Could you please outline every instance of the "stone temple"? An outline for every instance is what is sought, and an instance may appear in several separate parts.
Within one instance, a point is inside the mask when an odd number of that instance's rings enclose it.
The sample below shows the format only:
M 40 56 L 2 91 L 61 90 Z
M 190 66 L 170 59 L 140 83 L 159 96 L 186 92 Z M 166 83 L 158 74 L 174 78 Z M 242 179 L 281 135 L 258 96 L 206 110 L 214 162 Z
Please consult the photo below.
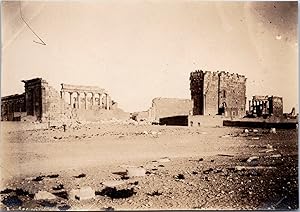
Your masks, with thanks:
M 85 86 L 71 85 L 62 83 L 60 92 L 56 90 L 48 84 L 48 82 L 41 78 L 36 78 L 28 80 L 22 80 L 25 84 L 25 93 L 7 96 L 1 98 L 1 121 L 24 121 L 28 120 L 33 121 L 38 121 L 42 122 L 54 120 L 60 121 L 69 120 L 86 120 L 93 121 L 109 119 L 114 117 L 118 119 L 129 119 L 129 114 L 118 108 L 117 102 L 113 101 L 108 93 L 105 89 L 94 86 Z

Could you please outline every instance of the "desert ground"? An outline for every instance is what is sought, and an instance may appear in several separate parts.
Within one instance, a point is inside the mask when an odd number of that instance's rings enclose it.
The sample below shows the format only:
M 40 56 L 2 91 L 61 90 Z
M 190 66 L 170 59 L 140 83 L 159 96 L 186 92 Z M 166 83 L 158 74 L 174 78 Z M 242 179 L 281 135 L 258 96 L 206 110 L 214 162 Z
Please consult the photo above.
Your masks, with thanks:
M 31 124 L 19 122 L 1 122 L 1 210 L 83 210 L 158 209 L 293 209 L 299 208 L 298 199 L 298 130 L 277 130 L 270 133 L 270 129 L 251 129 L 220 127 L 186 127 L 162 126 L 132 123 L 105 122 L 99 123 L 76 123 L 67 127 L 65 133 L 61 126 L 47 128 L 47 124 Z M 74 198 L 73 193 L 83 188 L 93 192 L 92 196 L 84 192 Z M 138 171 L 136 175 L 128 170 Z M 46 195 L 38 197 L 40 192 Z

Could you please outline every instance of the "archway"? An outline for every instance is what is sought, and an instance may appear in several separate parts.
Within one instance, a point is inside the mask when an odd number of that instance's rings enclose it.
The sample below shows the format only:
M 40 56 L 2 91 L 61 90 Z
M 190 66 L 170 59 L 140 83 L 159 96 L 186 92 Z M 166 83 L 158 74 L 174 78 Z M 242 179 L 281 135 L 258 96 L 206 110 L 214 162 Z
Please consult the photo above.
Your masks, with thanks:
M 218 115 L 224 115 L 226 110 L 227 106 L 226 102 L 223 102 L 221 106 L 219 106 L 218 111 Z

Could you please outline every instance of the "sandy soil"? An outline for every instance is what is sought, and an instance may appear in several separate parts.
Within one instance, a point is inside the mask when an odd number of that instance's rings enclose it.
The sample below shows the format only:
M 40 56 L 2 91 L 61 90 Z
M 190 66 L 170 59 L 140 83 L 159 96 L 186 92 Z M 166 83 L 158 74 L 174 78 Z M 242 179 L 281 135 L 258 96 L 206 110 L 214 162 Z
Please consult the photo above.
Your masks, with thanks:
M 62 128 L 58 129 L 33 129 L 22 123 L 1 122 L 1 129 L 1 200 L 1 209 L 8 209 L 73 210 L 82 209 L 96 210 L 141 209 L 278 209 L 298 209 L 298 153 L 297 130 L 277 130 L 276 134 L 270 133 L 268 129 L 260 129 L 256 132 L 243 133 L 243 129 L 221 127 L 209 128 L 201 127 L 197 128 L 120 124 L 91 124 L 78 124 L 64 132 Z M 54 188 L 61 184 L 64 188 L 59 190 L 68 193 L 73 189 L 89 186 L 96 191 L 96 197 L 89 200 L 73 200 L 67 197 L 63 198 L 59 197 L 50 201 L 37 201 L 32 198 L 34 194 L 41 190 L 55 193 Z M 119 179 L 125 182 L 112 192 L 124 195 L 122 199 L 112 195 L 104 195 L 105 187 L 101 182 Z M 128 166 L 143 166 L 147 172 L 144 177 L 133 177 L 128 179 L 121 176 Z M 9 199 L 13 196 L 22 201 L 22 204 L 10 204 Z M 170 162 L 152 162 L 164 157 L 170 158 Z M 39 176 L 44 176 L 58 174 L 54 177 L 42 177 L 39 181 L 33 180 Z M 260 157 L 250 162 L 246 160 L 252 156 Z M 22 192 L 4 190 L 6 189 L 22 189 Z M 73 177 L 82 173 L 86 175 L 81 178 Z

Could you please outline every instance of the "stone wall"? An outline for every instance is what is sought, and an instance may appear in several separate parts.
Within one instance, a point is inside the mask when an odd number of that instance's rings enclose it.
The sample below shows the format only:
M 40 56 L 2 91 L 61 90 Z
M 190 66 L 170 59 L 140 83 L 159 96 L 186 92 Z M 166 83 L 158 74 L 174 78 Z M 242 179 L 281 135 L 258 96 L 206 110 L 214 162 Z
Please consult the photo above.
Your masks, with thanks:
M 272 115 L 278 117 L 282 117 L 283 115 L 283 101 L 282 97 L 277 97 L 273 96 L 269 98 L 269 100 L 271 104 L 271 111 L 270 111 Z
M 225 120 L 223 116 L 214 115 L 208 116 L 210 115 L 192 115 L 188 116 L 188 126 L 193 127 L 219 127 L 223 126 L 223 120 Z
M 45 109 L 42 104 L 43 104 L 42 101 L 45 97 L 45 90 L 43 86 L 42 85 L 45 81 L 40 78 L 35 78 L 33 79 L 27 80 L 23 80 L 21 81 L 25 83 L 25 102 L 27 115 L 37 117 L 38 120 L 41 120 L 43 111 L 43 109 Z
M 90 121 L 94 121 L 116 119 L 129 119 L 130 115 L 119 108 L 117 103 L 112 100 L 104 89 L 101 89 L 95 86 L 80 86 L 61 84 L 64 85 L 61 92 L 57 91 L 44 80 L 40 78 L 34 78 L 36 79 L 24 80 L 25 86 L 25 93 L 20 95 L 14 95 L 1 98 L 1 120 L 6 121 L 26 121 L 33 122 L 37 121 L 44 122 L 52 122 L 67 123 L 75 120 Z M 69 102 L 68 102 L 63 94 L 70 94 L 68 98 Z M 92 94 L 92 96 L 88 98 L 88 94 Z
M 151 122 L 152 121 L 159 121 L 160 118 L 175 116 L 185 115 L 189 115 L 192 111 L 192 105 L 193 107 L 192 101 L 188 99 L 172 98 L 154 98 L 152 102 L 152 108 L 151 106 L 149 113 Z
M 217 72 L 213 72 L 207 71 L 204 75 L 204 115 L 216 115 L 218 112 L 218 107 L 219 99 L 218 101 L 219 83 L 219 76 Z
M 25 102 L 25 93 L 21 94 L 19 94 L 8 96 L 1 98 L 1 120 L 4 121 L 13 121 L 18 120 L 23 116 L 26 111 Z
M 65 104 L 64 100 L 62 99 L 59 92 L 51 86 L 49 86 L 47 82 L 44 85 L 45 92 L 43 96 L 43 104 L 44 108 L 43 113 L 43 121 L 47 121 L 65 119 L 72 117 L 71 111 L 71 107 L 69 105 Z
M 191 95 L 191 99 L 193 102 L 193 114 L 196 115 L 203 115 L 204 113 L 204 100 L 203 102 L 204 94 L 204 72 L 202 71 L 197 70 L 197 71 L 191 73 L 190 76 L 190 85 Z
M 220 73 L 219 74 L 219 108 L 221 108 L 225 105 L 225 110 L 224 112 L 226 117 L 241 117 L 245 116 L 246 112 L 246 79 L 243 75 L 233 74 L 222 72 Z
M 134 119 L 137 121 L 145 121 L 150 119 L 150 112 L 148 109 L 147 111 L 143 111 L 139 112 L 133 114 Z

